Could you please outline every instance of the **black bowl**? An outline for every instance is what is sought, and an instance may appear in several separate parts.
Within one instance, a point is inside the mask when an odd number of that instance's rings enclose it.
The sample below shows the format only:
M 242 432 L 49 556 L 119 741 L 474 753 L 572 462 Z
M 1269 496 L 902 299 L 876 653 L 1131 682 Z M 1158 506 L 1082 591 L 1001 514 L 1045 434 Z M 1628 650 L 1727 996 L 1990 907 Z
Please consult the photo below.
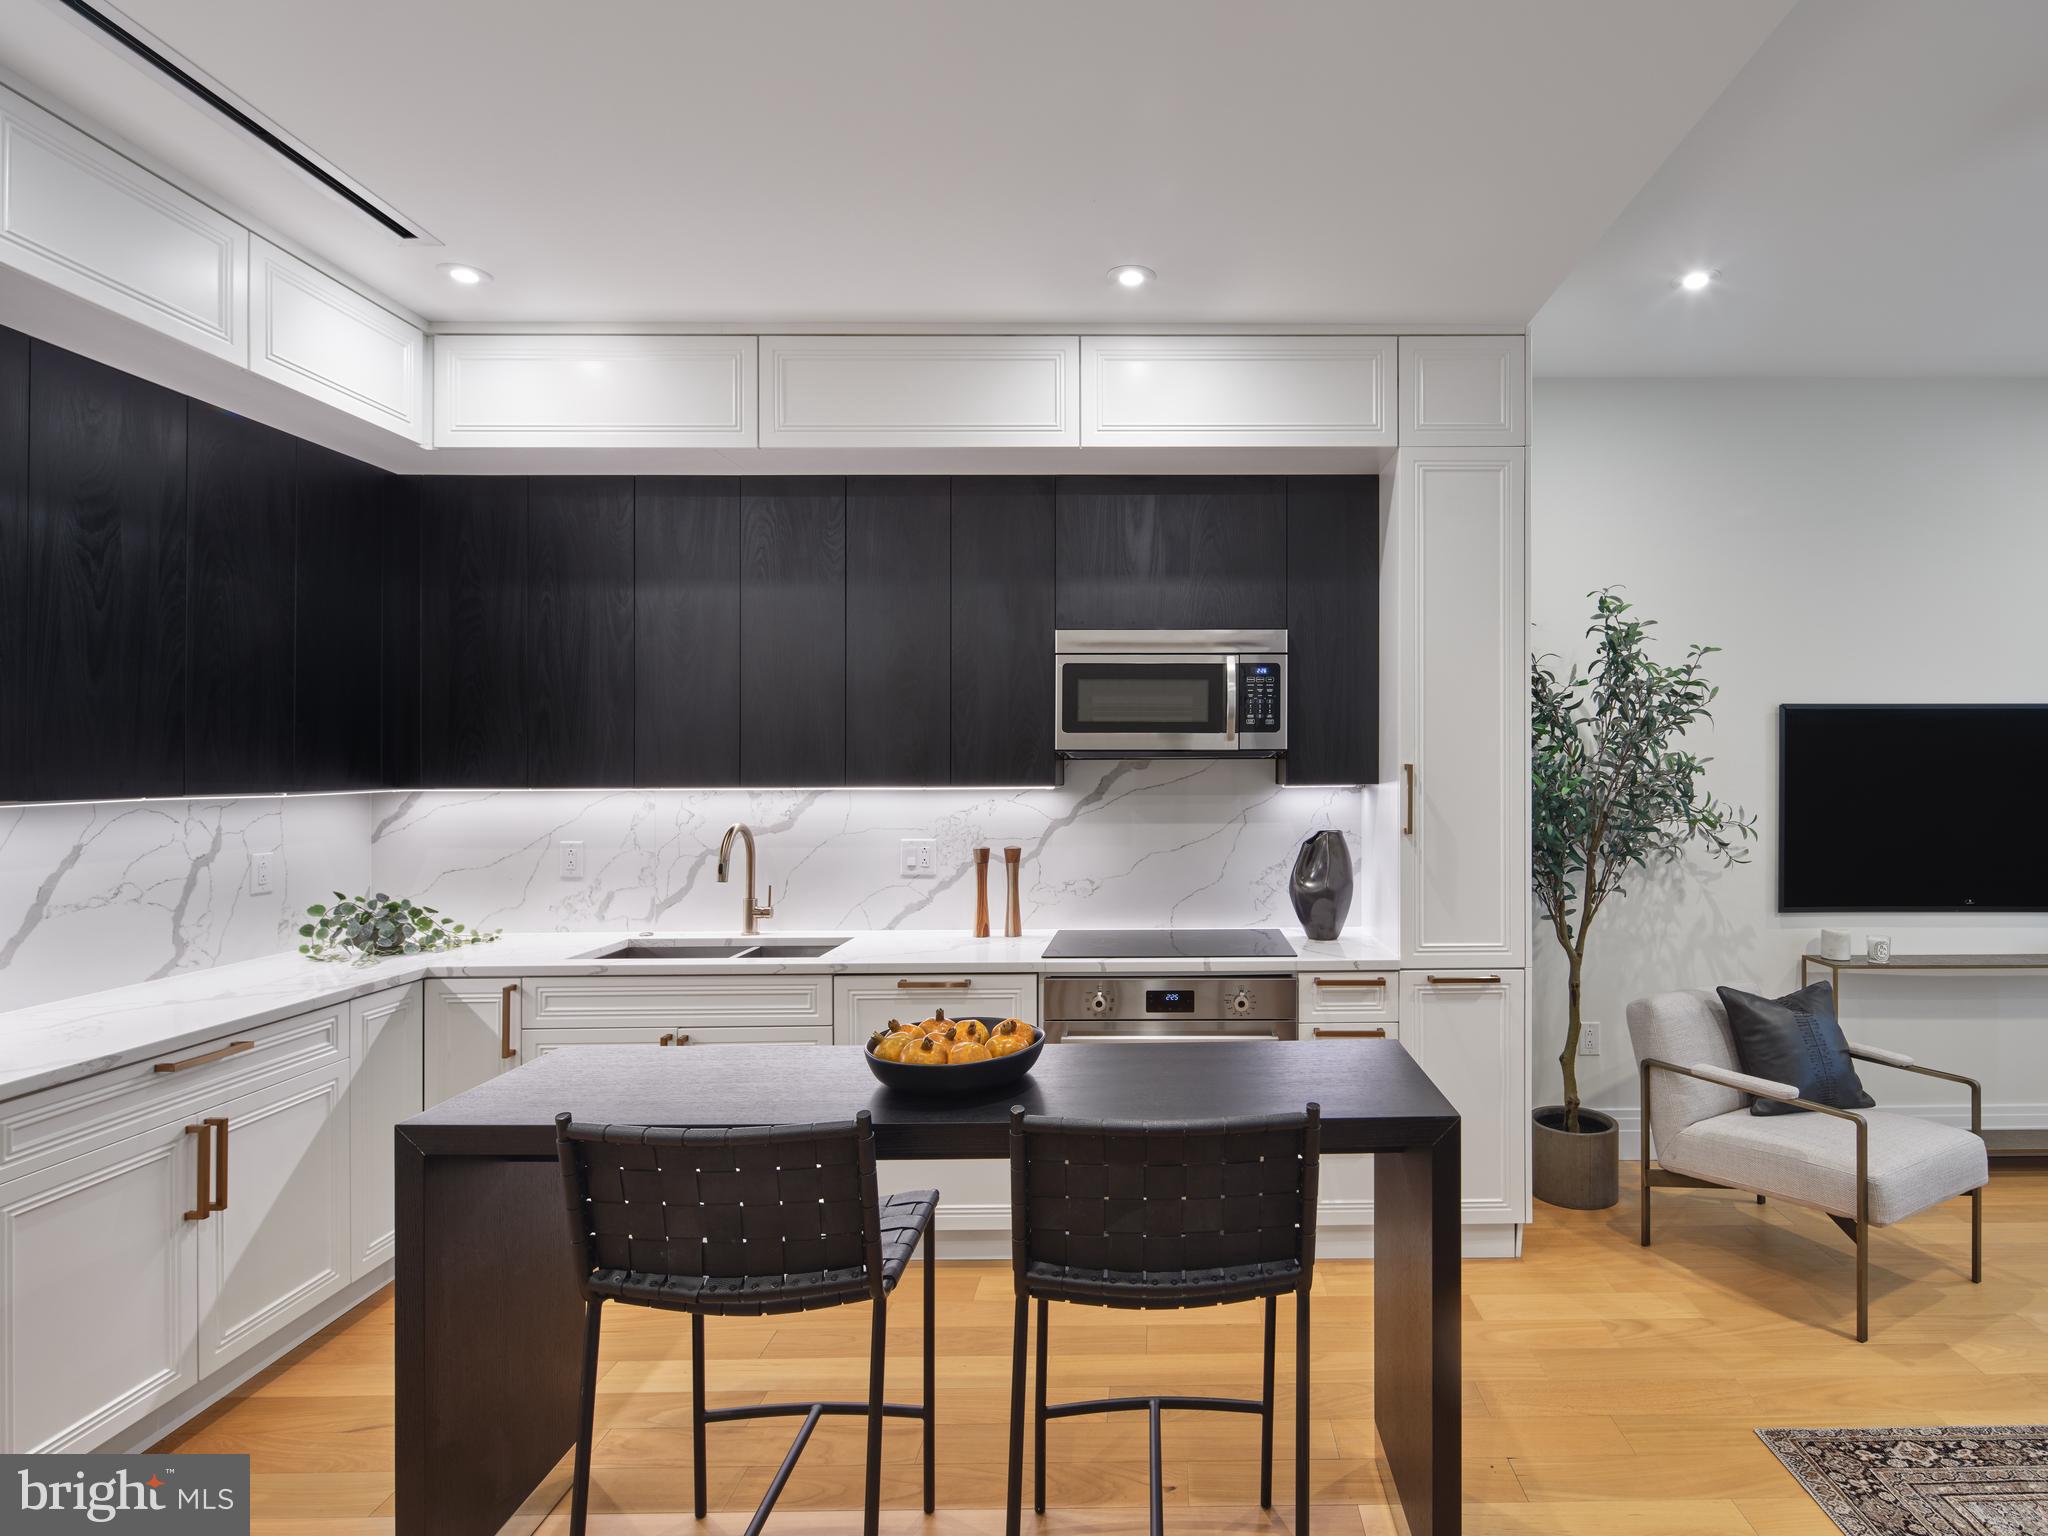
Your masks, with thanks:
M 1030 1072 L 1046 1042 L 1041 1028 L 1032 1045 L 1010 1055 L 961 1065 L 910 1065 L 884 1060 L 875 1054 L 872 1042 L 863 1046 L 863 1057 L 874 1076 L 887 1087 L 926 1096 L 962 1096 L 997 1088 L 1019 1081 Z M 1001 1019 L 983 1016 L 978 1021 L 992 1029 Z

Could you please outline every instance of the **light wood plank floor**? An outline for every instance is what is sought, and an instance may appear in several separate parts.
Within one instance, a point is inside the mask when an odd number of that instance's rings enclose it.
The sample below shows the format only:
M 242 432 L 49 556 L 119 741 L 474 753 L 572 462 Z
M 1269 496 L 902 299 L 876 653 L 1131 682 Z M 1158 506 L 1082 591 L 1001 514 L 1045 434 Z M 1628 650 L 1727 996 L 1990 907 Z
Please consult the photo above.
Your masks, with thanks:
M 2048 1419 L 2048 1167 L 2004 1163 L 1987 1197 L 1986 1283 L 1968 1284 L 1968 1202 L 1957 1202 L 1873 1237 L 1871 1342 L 1853 1342 L 1853 1252 L 1823 1216 L 1720 1192 L 1660 1191 L 1656 1248 L 1638 1248 L 1633 1189 L 1614 1211 L 1576 1214 L 1541 1206 L 1522 1261 L 1465 1265 L 1466 1529 L 1478 1536 L 1809 1536 L 1833 1530 L 1752 1434 L 1758 1426 L 2040 1422 Z M 256 1529 L 272 1536 L 387 1536 L 392 1524 L 392 1310 L 387 1292 L 350 1315 L 165 1443 L 164 1450 L 250 1452 Z M 982 1536 L 1001 1530 L 1010 1307 L 1004 1266 L 941 1263 L 939 1517 L 920 1515 L 917 1425 L 891 1421 L 885 1454 L 886 1531 Z M 688 1321 L 630 1307 L 610 1307 L 600 1383 L 593 1530 L 619 1536 L 691 1531 Z M 1150 1392 L 1257 1395 L 1259 1330 L 1255 1305 L 1151 1315 L 1054 1307 L 1052 1396 Z M 1368 1264 L 1331 1262 L 1318 1267 L 1312 1463 L 1316 1530 L 1329 1536 L 1376 1536 L 1394 1530 L 1371 1425 Z M 709 1327 L 713 1404 L 863 1394 L 868 1325 L 863 1307 L 787 1318 L 717 1321 Z M 1166 1437 L 1169 1530 L 1188 1536 L 1292 1530 L 1291 1508 L 1256 1509 L 1256 1423 L 1232 1416 L 1170 1415 Z M 1100 1536 L 1143 1529 L 1146 1436 L 1142 1414 L 1050 1426 L 1050 1515 L 1026 1530 Z M 769 1528 L 788 1536 L 857 1530 L 863 1432 L 857 1421 L 829 1420 L 818 1430 Z M 788 1421 L 712 1428 L 710 1486 L 716 1536 L 739 1533 L 795 1426 Z M 891 1398 L 913 1399 L 917 1385 L 918 1266 L 892 1308 Z M 567 1530 L 567 1459 L 507 1531 L 552 1536 Z M 1291 1321 L 1282 1316 L 1277 1490 L 1291 1489 Z

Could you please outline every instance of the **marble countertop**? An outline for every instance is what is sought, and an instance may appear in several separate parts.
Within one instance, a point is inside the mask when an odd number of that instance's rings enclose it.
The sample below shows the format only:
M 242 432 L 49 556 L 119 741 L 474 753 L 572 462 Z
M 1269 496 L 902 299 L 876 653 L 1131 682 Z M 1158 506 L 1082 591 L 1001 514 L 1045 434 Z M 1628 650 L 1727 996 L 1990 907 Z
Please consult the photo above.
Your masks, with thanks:
M 1399 952 L 1376 936 L 1356 932 L 1328 942 L 1309 942 L 1298 931 L 1287 935 L 1299 953 L 1292 958 L 1045 960 L 1050 931 L 1028 932 L 1020 938 L 976 939 L 955 930 L 896 930 L 857 932 L 821 958 L 621 960 L 595 954 L 635 936 L 674 939 L 732 937 L 714 934 L 595 932 L 508 933 L 492 943 L 443 954 L 393 958 L 362 966 L 312 962 L 292 952 L 50 1002 L 0 1015 L 0 1101 L 427 977 L 481 977 L 734 974 L 854 974 L 896 971 L 1027 971 L 1050 975 L 1250 974 L 1398 968 Z M 770 930 L 758 942 L 787 943 L 842 936 Z

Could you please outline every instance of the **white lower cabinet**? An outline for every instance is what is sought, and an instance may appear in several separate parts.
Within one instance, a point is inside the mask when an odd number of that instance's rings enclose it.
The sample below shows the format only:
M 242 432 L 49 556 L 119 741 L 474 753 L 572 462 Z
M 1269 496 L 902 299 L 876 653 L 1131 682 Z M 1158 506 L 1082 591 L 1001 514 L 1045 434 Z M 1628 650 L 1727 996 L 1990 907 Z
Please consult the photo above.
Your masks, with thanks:
M 1302 1040 L 1376 1038 L 1399 1040 L 1400 973 L 1344 971 L 1300 974 L 1298 1012 L 1299 1036 Z M 1323 1157 L 1319 1175 L 1319 1222 L 1326 1227 L 1362 1227 L 1372 1223 L 1373 1163 L 1370 1154 L 1330 1154 Z
M 523 984 L 524 1007 L 520 1033 L 521 1059 L 530 1061 L 551 1050 L 577 1045 L 644 1044 L 696 1047 L 720 1044 L 831 1044 L 833 1037 L 832 979 L 829 975 L 698 976 L 528 978 Z
M 1401 1031 L 1406 1049 L 1460 1113 L 1463 1221 L 1468 1224 L 1521 1223 L 1530 1220 L 1528 1165 L 1530 1129 L 1524 972 L 1513 970 L 1493 971 L 1402 972 Z
M 348 1088 L 350 1165 L 350 1279 L 358 1279 L 395 1256 L 394 1126 L 423 1109 L 424 1010 L 422 982 L 353 1000 L 349 1016 L 353 1069 Z
M 427 1108 L 478 1085 L 519 1063 L 522 1015 L 519 979 L 499 977 L 424 981 L 424 1027 L 423 1100 Z

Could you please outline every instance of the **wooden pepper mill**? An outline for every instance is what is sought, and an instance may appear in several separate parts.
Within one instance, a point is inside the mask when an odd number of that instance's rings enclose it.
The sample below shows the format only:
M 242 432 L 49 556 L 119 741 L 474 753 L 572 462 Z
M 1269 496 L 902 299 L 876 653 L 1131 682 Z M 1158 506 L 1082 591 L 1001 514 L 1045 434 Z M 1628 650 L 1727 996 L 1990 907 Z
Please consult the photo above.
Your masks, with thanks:
M 1019 883 L 1021 847 L 1009 846 L 1004 848 L 1007 882 L 1007 909 L 1005 931 L 1006 937 L 1016 938 L 1022 935 Z
M 987 846 L 973 848 L 977 888 L 976 912 L 973 938 L 985 938 L 990 937 L 988 895 L 988 870 L 990 850 Z

